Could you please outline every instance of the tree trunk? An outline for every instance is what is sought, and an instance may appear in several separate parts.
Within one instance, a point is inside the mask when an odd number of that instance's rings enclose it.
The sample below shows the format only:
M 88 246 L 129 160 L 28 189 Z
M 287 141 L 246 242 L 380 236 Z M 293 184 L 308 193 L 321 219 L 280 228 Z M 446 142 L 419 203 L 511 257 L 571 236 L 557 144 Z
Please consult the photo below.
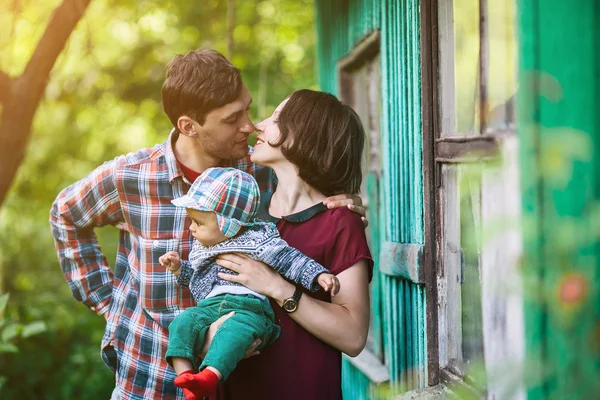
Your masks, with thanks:
M 233 35 L 235 27 L 235 0 L 228 0 L 227 7 L 227 57 L 231 62 L 232 56 L 233 58 L 234 39 Z
M 24 71 L 21 76 L 12 78 L 0 70 L 0 101 L 3 106 L 0 122 L 0 207 L 13 181 L 19 166 L 23 160 L 26 147 L 30 137 L 32 121 L 46 87 L 49 75 L 57 58 L 65 46 L 67 41 L 78 22 L 82 17 L 91 0 L 64 0 L 62 4 L 55 9 L 48 25 Z

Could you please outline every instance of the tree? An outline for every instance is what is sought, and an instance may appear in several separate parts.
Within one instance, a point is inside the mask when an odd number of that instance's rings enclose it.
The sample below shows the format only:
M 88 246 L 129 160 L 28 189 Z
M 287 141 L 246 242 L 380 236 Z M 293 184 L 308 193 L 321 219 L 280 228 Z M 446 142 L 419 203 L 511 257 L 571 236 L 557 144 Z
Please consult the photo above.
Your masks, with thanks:
M 3 202 L 25 153 L 25 149 L 29 141 L 33 119 L 47 84 L 49 75 L 56 61 L 77 23 L 81 19 L 91 0 L 64 0 L 55 10 L 23 73 L 17 77 L 12 77 L 0 70 L 0 102 L 3 106 L 2 115 L 0 122 L 0 207 Z
M 242 70 L 244 80 L 254 98 L 251 113 L 253 122 L 269 116 L 280 101 L 297 88 L 316 88 L 313 15 L 312 0 L 275 0 L 235 1 L 235 25 L 228 25 L 227 10 L 228 0 L 211 0 L 166 2 L 151 0 L 93 0 L 74 29 L 53 67 L 32 123 L 30 143 L 0 209 L 0 268 L 4 281 L 0 289 L 11 294 L 5 317 L 25 325 L 38 321 L 46 322 L 47 332 L 26 339 L 13 339 L 20 352 L 0 354 L 0 375 L 8 378 L 0 393 L 0 399 L 34 400 L 41 396 L 48 400 L 78 398 L 109 398 L 114 386 L 114 375 L 103 363 L 98 350 L 105 328 L 105 320 L 74 300 L 59 267 L 48 223 L 48 212 L 59 191 L 87 174 L 104 161 L 140 148 L 164 142 L 172 126 L 162 109 L 161 90 L 167 63 L 177 54 L 183 54 L 198 47 L 211 48 L 227 54 L 228 30 L 231 26 L 233 49 L 232 62 Z M 65 0 L 0 0 L 0 70 L 11 76 L 21 76 L 37 47 L 52 13 Z M 116 256 L 118 233 L 112 226 L 96 230 L 104 253 L 111 264 Z

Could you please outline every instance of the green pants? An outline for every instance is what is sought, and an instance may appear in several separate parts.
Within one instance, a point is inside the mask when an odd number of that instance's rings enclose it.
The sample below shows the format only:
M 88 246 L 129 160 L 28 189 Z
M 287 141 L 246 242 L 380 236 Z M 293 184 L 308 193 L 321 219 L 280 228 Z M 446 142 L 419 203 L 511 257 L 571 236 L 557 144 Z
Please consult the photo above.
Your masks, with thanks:
M 200 370 L 208 366 L 215 368 L 223 374 L 223 380 L 226 380 L 237 364 L 244 356 L 246 351 L 257 338 L 261 338 L 262 341 L 257 350 L 264 348 L 275 341 L 279 336 L 280 328 L 275 322 L 275 315 L 268 301 L 260 299 L 253 295 L 241 295 L 225 294 L 201 300 L 196 307 L 189 308 L 175 318 L 169 326 L 169 341 L 166 356 L 167 362 L 172 365 L 171 357 L 180 357 L 190 360 L 196 370 L 196 358 L 203 346 L 205 334 L 210 325 L 220 317 L 234 310 L 235 314 L 224 322 L 217 331 L 209 349 L 200 366 Z

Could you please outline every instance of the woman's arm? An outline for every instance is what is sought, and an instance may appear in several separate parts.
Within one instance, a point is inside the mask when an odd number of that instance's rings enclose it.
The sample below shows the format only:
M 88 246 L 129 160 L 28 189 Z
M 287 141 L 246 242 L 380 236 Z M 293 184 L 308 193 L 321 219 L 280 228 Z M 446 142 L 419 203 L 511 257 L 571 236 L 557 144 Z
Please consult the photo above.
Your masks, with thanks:
M 317 338 L 350 356 L 357 356 L 365 346 L 368 331 L 370 311 L 368 285 L 368 269 L 366 261 L 362 260 L 337 275 L 341 287 L 339 293 L 332 299 L 332 303 L 317 300 L 307 295 L 303 295 L 295 312 L 291 313 L 290 317 Z M 251 289 L 272 298 L 281 306 L 284 300 L 292 296 L 295 290 L 295 286 L 284 279 L 277 273 L 264 263 L 253 260 L 243 255 L 231 254 L 226 254 L 219 257 L 216 263 L 239 274 L 238 275 L 218 274 L 222 279 L 238 282 Z

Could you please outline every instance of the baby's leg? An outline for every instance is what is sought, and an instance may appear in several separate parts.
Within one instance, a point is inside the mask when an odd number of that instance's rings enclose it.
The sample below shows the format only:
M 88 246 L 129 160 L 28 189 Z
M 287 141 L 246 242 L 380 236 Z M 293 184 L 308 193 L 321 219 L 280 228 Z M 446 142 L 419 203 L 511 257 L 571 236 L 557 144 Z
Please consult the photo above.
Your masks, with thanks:
M 264 328 L 263 316 L 254 314 L 245 310 L 239 310 L 219 328 L 203 361 L 200 368 L 209 367 L 217 371 L 222 375 L 222 379 L 226 380 L 250 347 L 257 338 L 264 338 L 266 334 Z
M 175 371 L 177 375 L 179 375 L 184 372 L 189 371 L 193 371 L 193 365 L 191 361 L 185 358 L 177 357 L 171 357 L 171 362 Z
M 212 299 L 206 299 L 198 303 L 198 307 L 192 307 L 187 309 L 173 320 L 169 326 L 169 341 L 166 356 L 167 361 L 172 365 L 178 374 L 185 371 L 194 369 L 197 356 L 201 350 L 204 343 L 205 334 L 209 327 L 218 317 L 218 302 L 208 302 Z
M 197 304 L 202 307 L 193 307 L 186 310 L 181 314 L 175 318 L 169 327 L 169 343 L 166 356 L 168 361 L 173 367 L 179 377 L 194 374 L 195 364 L 195 360 L 203 345 L 205 333 L 210 325 L 218 316 L 218 302 L 206 299 Z M 203 396 L 183 387 L 183 392 L 187 400 L 200 400 Z
M 219 380 L 226 380 L 237 364 L 245 355 L 247 350 L 258 337 L 269 343 L 273 330 L 273 323 L 266 318 L 264 313 L 257 305 L 262 307 L 260 300 L 256 299 L 248 304 L 242 299 L 230 300 L 224 304 L 231 303 L 236 304 L 236 312 L 233 316 L 226 320 L 216 333 L 200 368 L 201 372 L 195 375 L 187 374 L 177 378 L 175 382 L 177 386 L 187 388 L 207 396 L 213 394 L 216 389 Z M 223 306 L 222 312 L 232 311 Z M 252 311 L 242 306 L 249 305 Z
M 200 368 L 202 370 L 197 374 L 184 374 L 177 377 L 175 381 L 176 386 L 189 389 L 195 393 L 205 396 L 213 395 L 216 390 L 219 380 L 226 379 L 237 364 L 244 356 L 246 351 L 258 336 L 259 333 L 245 322 L 248 316 L 240 315 L 239 312 L 226 320 L 216 333 Z

